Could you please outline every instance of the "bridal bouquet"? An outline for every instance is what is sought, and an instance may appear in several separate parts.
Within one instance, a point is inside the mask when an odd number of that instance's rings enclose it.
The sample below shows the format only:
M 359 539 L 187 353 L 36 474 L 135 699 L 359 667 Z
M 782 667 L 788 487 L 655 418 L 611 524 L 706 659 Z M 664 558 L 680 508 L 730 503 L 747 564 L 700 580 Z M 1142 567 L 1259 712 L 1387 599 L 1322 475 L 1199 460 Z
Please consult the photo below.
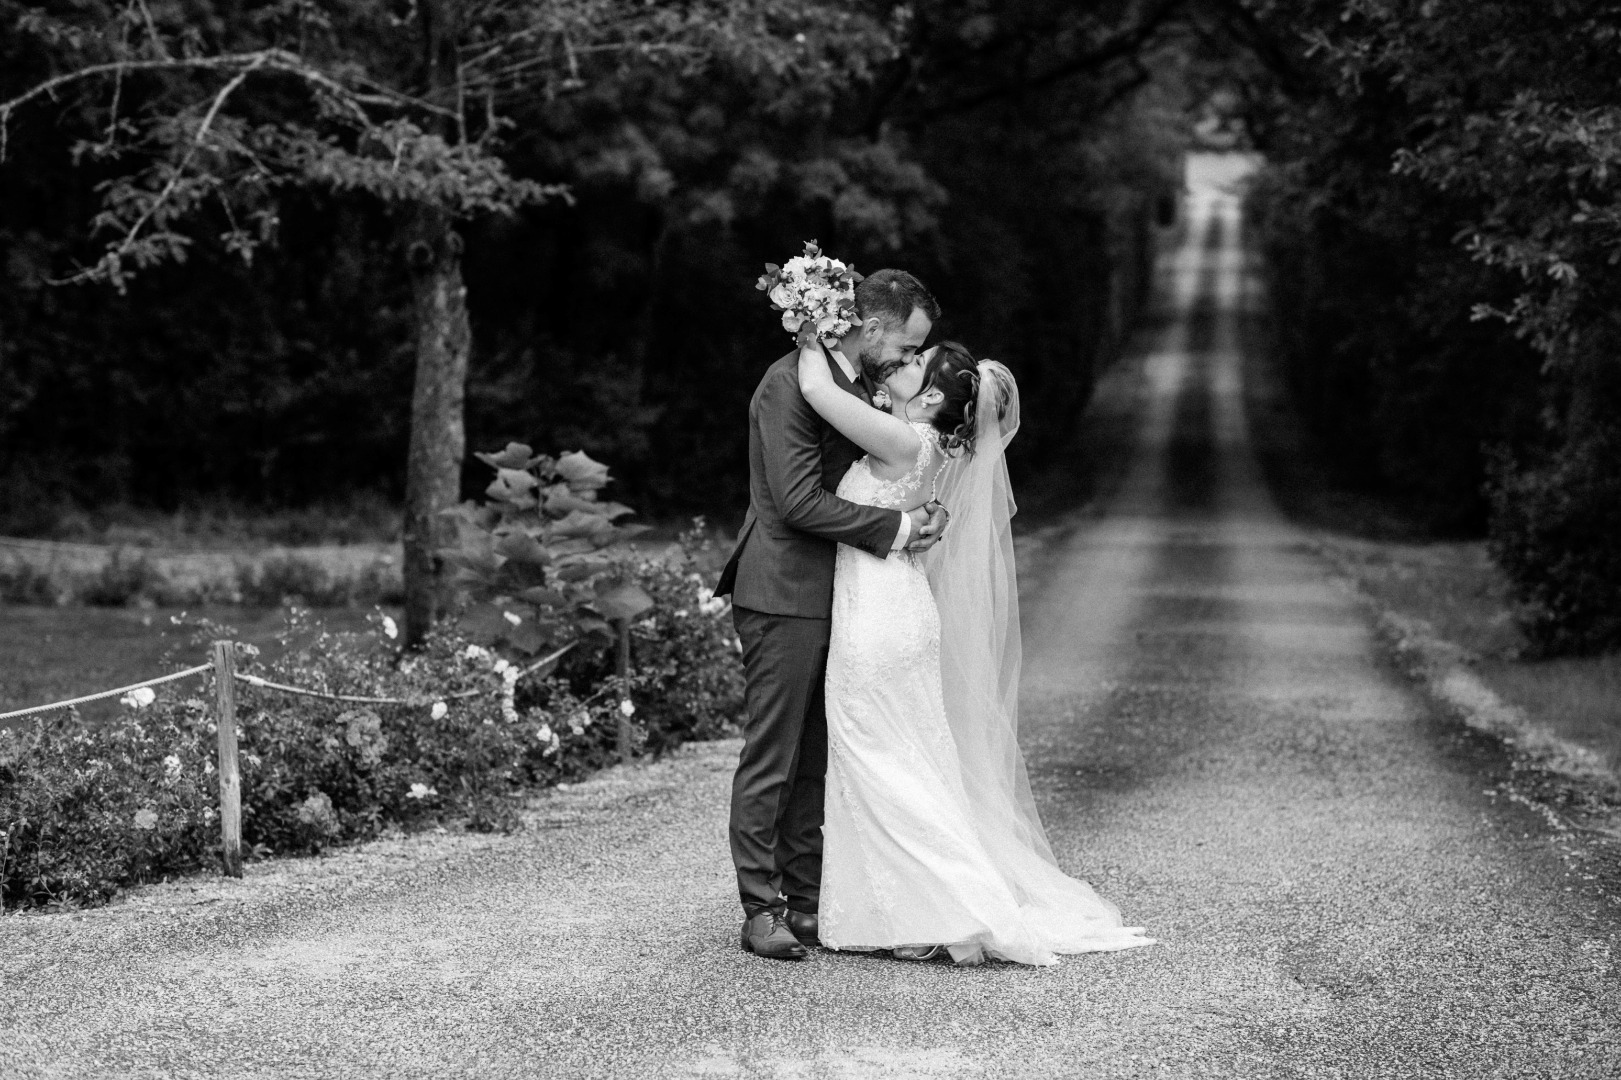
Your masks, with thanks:
M 841 338 L 859 322 L 855 306 L 854 287 L 863 278 L 851 266 L 822 254 L 816 241 L 807 241 L 803 254 L 792 259 L 784 266 L 766 263 L 766 273 L 759 278 L 756 288 L 767 293 L 773 308 L 782 312 L 782 328 L 795 335 L 797 344 L 804 346 L 820 338 Z

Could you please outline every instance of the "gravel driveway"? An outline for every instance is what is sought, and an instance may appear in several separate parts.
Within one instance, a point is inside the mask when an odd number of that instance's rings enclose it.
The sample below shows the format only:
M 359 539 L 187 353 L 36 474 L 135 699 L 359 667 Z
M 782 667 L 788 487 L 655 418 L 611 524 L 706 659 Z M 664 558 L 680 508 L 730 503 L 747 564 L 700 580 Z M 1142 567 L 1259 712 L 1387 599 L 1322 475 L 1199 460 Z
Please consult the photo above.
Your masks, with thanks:
M 526 831 L 510 837 L 428 836 L 385 841 L 329 858 L 256 865 L 243 883 L 201 879 L 151 888 L 100 912 L 0 919 L 0 1073 L 6 1076 L 747 1077 L 1614 1077 L 1621 1074 L 1621 913 L 1535 813 L 1503 795 L 1498 754 L 1440 717 L 1382 662 L 1363 613 L 1269 504 L 1248 451 L 1231 314 L 1252 300 L 1233 198 L 1200 184 L 1188 241 L 1165 270 L 1178 317 L 1116 378 L 1113 393 L 1141 393 L 1137 439 L 1106 509 L 1053 530 L 1026 586 L 1025 736 L 1035 785 L 1059 856 L 1162 942 L 1154 948 L 1066 959 L 1057 969 L 957 968 L 821 952 L 797 965 L 743 955 L 723 827 L 734 742 L 705 745 L 539 798 Z

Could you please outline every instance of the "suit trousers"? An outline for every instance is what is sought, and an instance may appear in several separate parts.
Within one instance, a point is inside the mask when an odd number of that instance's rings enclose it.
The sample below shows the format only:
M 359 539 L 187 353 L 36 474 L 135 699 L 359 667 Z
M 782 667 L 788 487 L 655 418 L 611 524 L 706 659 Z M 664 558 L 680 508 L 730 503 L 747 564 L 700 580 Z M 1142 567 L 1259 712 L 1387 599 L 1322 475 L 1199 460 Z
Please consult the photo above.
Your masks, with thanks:
M 817 913 L 821 878 L 823 806 L 828 749 L 823 686 L 829 647 L 830 619 L 769 614 L 733 606 L 734 625 L 742 645 L 746 679 L 744 741 L 733 785 L 729 837 L 743 908 L 749 917 L 786 899 L 789 908 L 806 913 Z

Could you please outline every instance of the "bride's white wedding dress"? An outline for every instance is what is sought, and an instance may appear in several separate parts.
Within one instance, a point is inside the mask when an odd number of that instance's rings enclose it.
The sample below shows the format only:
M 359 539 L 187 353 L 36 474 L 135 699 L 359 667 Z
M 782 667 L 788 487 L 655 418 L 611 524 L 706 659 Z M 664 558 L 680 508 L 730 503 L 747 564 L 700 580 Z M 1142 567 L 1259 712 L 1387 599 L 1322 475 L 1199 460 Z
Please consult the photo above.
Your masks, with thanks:
M 954 959 L 968 963 L 986 956 L 1035 965 L 1056 963 L 1056 954 L 1113 950 L 1151 943 L 1138 928 L 1122 926 L 1119 911 L 1084 882 L 1066 876 L 1053 862 L 1032 807 L 1022 820 L 1011 796 L 988 794 L 964 761 L 948 717 L 942 682 L 940 614 L 921 561 L 904 551 L 883 559 L 840 544 L 837 556 L 825 701 L 830 748 L 826 791 L 820 929 L 822 944 L 838 950 L 870 950 L 912 945 L 949 945 Z M 897 481 L 876 478 L 866 457 L 854 464 L 837 490 L 841 498 L 868 505 L 906 509 L 922 501 L 943 458 L 937 434 L 928 424 L 913 424 L 921 439 L 916 465 Z

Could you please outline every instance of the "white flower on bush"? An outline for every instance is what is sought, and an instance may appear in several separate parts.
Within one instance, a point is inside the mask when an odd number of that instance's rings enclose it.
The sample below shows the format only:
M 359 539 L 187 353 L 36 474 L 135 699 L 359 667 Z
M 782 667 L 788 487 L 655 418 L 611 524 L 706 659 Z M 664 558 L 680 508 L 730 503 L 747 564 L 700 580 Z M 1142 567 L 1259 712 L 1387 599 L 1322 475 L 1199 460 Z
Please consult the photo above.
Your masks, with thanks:
M 173 784 L 182 776 L 182 764 L 180 758 L 174 753 L 163 758 L 163 764 L 166 783 Z
M 384 635 L 392 640 L 398 638 L 398 626 L 393 618 L 385 614 L 381 618 L 381 624 Z
M 472 660 L 482 660 L 487 659 L 492 655 L 487 649 L 475 644 L 469 644 L 463 651 L 462 655 L 467 659 Z
M 134 812 L 133 823 L 135 828 L 145 831 L 149 831 L 156 828 L 158 821 L 158 816 L 155 810 L 149 807 L 144 807 Z
M 586 710 L 579 710 L 570 717 L 569 724 L 571 732 L 576 735 L 582 735 L 590 724 L 590 713 Z
M 430 711 L 431 719 L 436 721 L 444 718 L 448 712 L 448 705 L 443 701 L 435 701 L 432 705 Z
M 493 664 L 492 669 L 495 673 L 504 675 L 506 671 L 512 667 L 511 662 L 504 658 L 498 658 Z
M 710 588 L 699 589 L 697 596 L 698 609 L 702 614 L 712 616 L 725 612 L 730 605 L 725 597 L 716 597 Z
M 544 723 L 536 730 L 537 740 L 546 744 L 542 752 L 542 756 L 550 756 L 558 751 L 560 747 L 560 738 L 548 724 Z
M 120 704 L 133 709 L 140 709 L 150 706 L 155 700 L 155 691 L 150 687 L 139 687 L 120 697 Z
M 636 706 L 628 697 L 620 701 L 619 712 L 628 719 L 634 716 L 636 711 Z
M 435 788 L 429 785 L 418 782 L 413 782 L 407 794 L 408 798 L 419 800 L 436 797 L 438 794 Z

